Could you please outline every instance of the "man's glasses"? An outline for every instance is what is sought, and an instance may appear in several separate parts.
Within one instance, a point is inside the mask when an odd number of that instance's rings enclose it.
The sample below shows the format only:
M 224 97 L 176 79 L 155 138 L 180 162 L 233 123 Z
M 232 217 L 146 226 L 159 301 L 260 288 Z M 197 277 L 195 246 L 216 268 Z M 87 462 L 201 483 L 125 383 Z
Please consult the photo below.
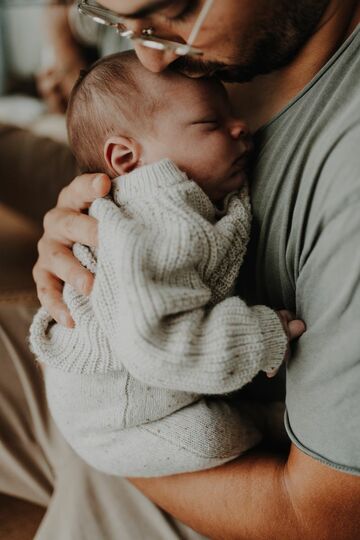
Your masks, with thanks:
M 140 43 L 144 47 L 163 52 L 169 51 L 174 53 L 179 56 L 200 56 L 204 53 L 199 49 L 192 46 L 195 41 L 213 3 L 213 0 L 205 0 L 204 4 L 202 8 L 186 43 L 177 42 L 165 39 L 158 36 L 155 29 L 151 26 L 143 29 L 138 33 L 126 28 L 126 19 L 115 12 L 102 7 L 96 2 L 92 0 L 80 0 L 78 3 L 79 12 L 90 17 L 96 22 L 112 28 L 122 37 L 129 39 L 134 42 Z

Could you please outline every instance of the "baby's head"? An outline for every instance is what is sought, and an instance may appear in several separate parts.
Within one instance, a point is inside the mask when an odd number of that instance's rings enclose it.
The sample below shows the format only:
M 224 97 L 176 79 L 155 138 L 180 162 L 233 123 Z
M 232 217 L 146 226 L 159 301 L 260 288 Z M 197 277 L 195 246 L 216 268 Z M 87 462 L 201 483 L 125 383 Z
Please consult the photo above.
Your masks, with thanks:
M 233 116 L 225 88 L 218 81 L 207 79 L 191 79 L 169 70 L 159 74 L 151 73 L 142 66 L 132 51 L 113 55 L 100 60 L 76 83 L 70 100 L 67 119 L 70 145 L 81 169 L 85 172 L 105 172 L 112 178 L 129 172 L 140 166 L 150 164 L 165 158 L 170 158 L 192 179 L 197 182 L 214 202 L 221 200 L 226 194 L 240 188 L 245 178 L 245 169 L 250 146 L 246 124 Z

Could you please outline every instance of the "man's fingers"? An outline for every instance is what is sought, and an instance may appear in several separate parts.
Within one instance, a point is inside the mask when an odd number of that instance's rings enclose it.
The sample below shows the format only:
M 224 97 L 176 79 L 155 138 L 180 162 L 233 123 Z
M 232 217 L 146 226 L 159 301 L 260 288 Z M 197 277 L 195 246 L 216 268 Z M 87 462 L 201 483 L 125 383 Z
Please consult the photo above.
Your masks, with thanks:
M 74 256 L 70 249 L 56 242 L 50 241 L 44 246 L 45 240 L 41 245 L 41 250 L 45 249 L 47 255 L 45 268 L 40 255 L 40 258 L 34 267 L 33 272 L 33 276 L 36 283 L 38 296 L 42 305 L 55 320 L 61 324 L 70 328 L 75 326 L 68 309 L 64 303 L 62 295 L 63 286 L 63 282 L 66 282 L 79 292 L 86 295 L 90 293 L 93 285 L 94 277 Z
M 62 298 L 63 282 L 67 283 L 83 294 L 90 294 L 95 277 L 74 257 L 70 247 L 76 242 L 89 246 L 97 247 L 98 225 L 97 220 L 80 211 L 87 209 L 95 199 L 103 197 L 110 191 L 111 183 L 109 177 L 103 174 L 96 175 L 89 174 L 79 176 L 68 186 L 62 190 L 59 196 L 57 206 L 46 214 L 44 220 L 44 227 L 45 233 L 38 243 L 39 259 L 34 267 L 33 274 L 37 287 L 39 299 L 41 303 L 55 320 L 64 325 L 71 327 L 73 322 Z
M 38 262 L 35 266 L 33 272 L 34 279 L 38 287 L 41 288 L 43 284 L 44 276 L 43 272 L 48 273 L 64 282 L 69 284 L 80 293 L 86 295 L 90 294 L 93 284 L 94 278 L 92 273 L 83 267 L 79 261 L 74 256 L 71 250 L 59 242 L 49 241 L 45 244 L 45 240 L 42 245 L 39 241 L 40 258 Z M 48 281 L 45 276 L 45 284 L 48 288 Z M 42 252 L 44 252 L 44 256 L 42 258 Z M 46 253 L 46 262 L 44 261 Z
M 94 218 L 85 214 L 63 208 L 54 208 L 45 215 L 44 222 L 44 227 L 47 236 L 49 236 L 54 240 L 59 242 L 67 246 L 71 246 L 75 241 L 93 247 L 97 247 L 98 229 L 98 221 Z M 44 238 L 39 242 L 39 252 L 41 249 L 41 243 Z
M 48 272 L 42 271 L 41 274 L 41 279 L 37 287 L 37 295 L 42 305 L 53 318 L 60 324 L 69 328 L 74 328 L 74 322 L 68 309 L 63 300 L 62 293 L 63 283 Z
M 104 174 L 86 174 L 79 176 L 61 191 L 58 199 L 57 206 L 59 208 L 66 208 L 78 211 L 87 209 L 94 200 L 103 197 L 109 193 L 111 186 L 111 182 L 108 176 Z
M 297 319 L 289 322 L 288 326 L 289 334 L 289 339 L 292 340 L 298 338 L 306 331 L 306 327 L 304 322 L 301 320 Z

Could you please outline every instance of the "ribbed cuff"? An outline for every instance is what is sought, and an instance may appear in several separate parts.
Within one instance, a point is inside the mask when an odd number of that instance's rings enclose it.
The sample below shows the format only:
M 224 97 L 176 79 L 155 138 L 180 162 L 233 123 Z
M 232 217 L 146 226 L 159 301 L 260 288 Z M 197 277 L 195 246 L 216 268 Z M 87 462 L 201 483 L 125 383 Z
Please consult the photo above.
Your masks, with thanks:
M 55 322 L 44 308 L 40 308 L 34 318 L 30 330 L 29 341 L 30 349 L 38 360 L 43 363 L 64 372 L 88 375 L 103 374 L 117 369 L 116 358 L 96 319 L 90 311 L 85 298 L 83 304 L 76 307 L 69 305 L 65 297 L 65 302 L 68 306 L 75 322 L 75 328 L 67 328 Z M 81 296 L 73 294 L 74 302 Z
M 136 197 L 140 194 L 143 196 L 147 194 L 153 195 L 155 189 L 163 189 L 189 180 L 186 174 L 179 169 L 171 160 L 166 158 L 158 162 L 138 168 L 126 175 L 118 177 L 113 180 L 113 194 L 114 200 L 122 203 L 131 198 Z
M 271 372 L 279 368 L 285 358 L 288 345 L 288 338 L 284 330 L 280 319 L 275 311 L 265 306 L 255 306 L 251 308 L 258 320 L 263 337 L 264 347 L 264 356 L 261 365 L 261 370 L 267 372 Z

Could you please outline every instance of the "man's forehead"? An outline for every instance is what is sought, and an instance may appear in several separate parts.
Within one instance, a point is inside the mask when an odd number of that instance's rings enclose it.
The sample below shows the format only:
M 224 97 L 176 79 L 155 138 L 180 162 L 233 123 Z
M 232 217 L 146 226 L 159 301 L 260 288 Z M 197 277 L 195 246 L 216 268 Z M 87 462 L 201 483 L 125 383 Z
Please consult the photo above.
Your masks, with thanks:
M 124 0 L 99 0 L 99 4 L 125 17 L 134 18 L 142 18 L 146 17 L 150 15 L 154 12 L 171 4 L 175 1 L 173 0 L 130 0 L 132 1 Z

